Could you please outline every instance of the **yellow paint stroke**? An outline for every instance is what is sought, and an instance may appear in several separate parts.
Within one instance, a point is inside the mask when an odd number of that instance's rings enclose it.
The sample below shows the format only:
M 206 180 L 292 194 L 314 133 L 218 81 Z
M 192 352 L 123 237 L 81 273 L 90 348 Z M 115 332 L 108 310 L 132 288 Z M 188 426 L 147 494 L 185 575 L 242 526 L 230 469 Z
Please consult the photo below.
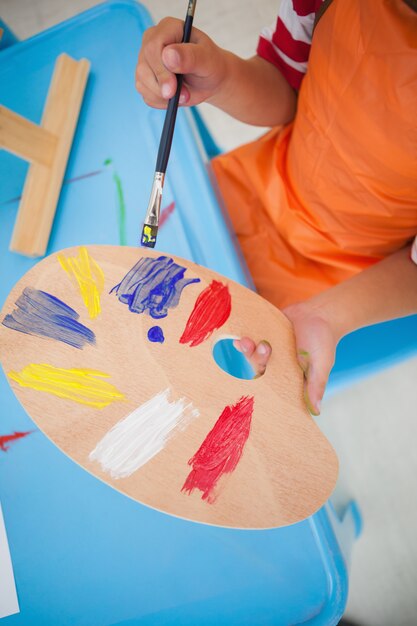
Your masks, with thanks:
M 124 399 L 124 395 L 115 387 L 107 381 L 100 380 L 100 378 L 109 378 L 108 374 L 91 369 L 65 369 L 46 364 L 29 364 L 20 372 L 11 371 L 7 376 L 22 386 L 45 392 L 89 406 L 102 409 L 115 401 Z
M 100 267 L 89 254 L 86 247 L 83 246 L 79 248 L 79 253 L 78 257 L 70 257 L 66 258 L 62 253 L 58 255 L 59 263 L 78 287 L 87 310 L 91 319 L 96 318 L 101 311 L 100 300 L 101 294 L 104 288 L 104 273 Z

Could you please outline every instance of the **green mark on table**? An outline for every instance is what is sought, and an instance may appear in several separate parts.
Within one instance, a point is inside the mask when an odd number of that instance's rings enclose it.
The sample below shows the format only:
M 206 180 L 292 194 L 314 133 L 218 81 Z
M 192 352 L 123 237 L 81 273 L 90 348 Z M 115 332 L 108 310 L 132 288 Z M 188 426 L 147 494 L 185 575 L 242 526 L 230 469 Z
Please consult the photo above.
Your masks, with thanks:
M 119 240 L 120 245 L 124 246 L 127 245 L 126 228 L 126 208 L 123 191 L 122 182 L 120 177 L 114 169 L 112 159 L 108 158 L 104 161 L 104 166 L 111 166 L 114 181 L 116 185 L 116 192 L 118 207 Z

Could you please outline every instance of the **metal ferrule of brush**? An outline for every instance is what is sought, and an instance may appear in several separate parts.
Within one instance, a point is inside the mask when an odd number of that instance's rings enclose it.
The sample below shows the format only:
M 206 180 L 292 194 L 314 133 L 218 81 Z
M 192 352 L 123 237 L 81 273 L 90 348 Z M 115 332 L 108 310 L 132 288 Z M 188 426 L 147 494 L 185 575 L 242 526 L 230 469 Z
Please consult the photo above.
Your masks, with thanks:
M 146 216 L 145 224 L 152 226 L 158 226 L 160 211 L 162 193 L 164 182 L 165 174 L 161 172 L 155 172 L 151 193 Z

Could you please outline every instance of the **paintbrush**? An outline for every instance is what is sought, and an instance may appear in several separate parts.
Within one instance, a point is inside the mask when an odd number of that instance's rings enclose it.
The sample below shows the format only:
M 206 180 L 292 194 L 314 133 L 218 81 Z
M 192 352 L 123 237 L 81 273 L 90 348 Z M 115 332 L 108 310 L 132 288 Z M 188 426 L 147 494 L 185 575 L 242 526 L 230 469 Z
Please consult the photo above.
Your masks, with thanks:
M 142 232 L 141 245 L 152 248 L 155 247 L 158 229 L 161 201 L 165 175 L 171 147 L 181 89 L 182 85 L 183 76 L 177 74 L 177 87 L 175 95 L 169 100 L 159 146 L 153 183 L 149 202 Z M 196 0 L 189 0 L 187 12 L 184 24 L 182 43 L 189 43 L 193 19 L 196 4 Z

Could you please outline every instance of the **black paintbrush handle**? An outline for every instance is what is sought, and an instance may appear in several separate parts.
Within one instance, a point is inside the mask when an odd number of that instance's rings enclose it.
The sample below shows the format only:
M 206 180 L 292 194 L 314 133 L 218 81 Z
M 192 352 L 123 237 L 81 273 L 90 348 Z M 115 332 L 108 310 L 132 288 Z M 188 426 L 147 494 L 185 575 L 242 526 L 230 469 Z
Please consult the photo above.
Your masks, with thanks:
M 159 146 L 156 164 L 156 172 L 160 172 L 165 174 L 170 153 L 174 130 L 183 78 L 183 75 L 176 75 L 177 79 L 177 87 L 175 95 L 169 100 Z M 189 0 L 186 18 L 184 24 L 182 43 L 188 43 L 190 39 L 196 0 Z

